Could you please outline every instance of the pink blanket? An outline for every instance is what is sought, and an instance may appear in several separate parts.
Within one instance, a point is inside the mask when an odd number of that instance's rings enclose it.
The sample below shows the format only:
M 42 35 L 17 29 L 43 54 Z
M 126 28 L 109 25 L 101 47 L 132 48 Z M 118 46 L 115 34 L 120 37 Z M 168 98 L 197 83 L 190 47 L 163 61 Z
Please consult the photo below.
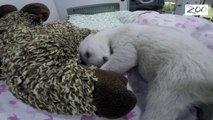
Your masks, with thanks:
M 213 22 L 207 20 L 202 18 L 191 16 L 185 16 L 169 14 L 161 14 L 157 12 L 152 11 L 148 11 L 140 14 L 133 22 L 142 25 L 156 25 L 168 27 L 172 27 L 173 28 L 189 34 L 190 35 L 194 37 L 199 41 L 201 42 L 207 47 L 213 51 Z

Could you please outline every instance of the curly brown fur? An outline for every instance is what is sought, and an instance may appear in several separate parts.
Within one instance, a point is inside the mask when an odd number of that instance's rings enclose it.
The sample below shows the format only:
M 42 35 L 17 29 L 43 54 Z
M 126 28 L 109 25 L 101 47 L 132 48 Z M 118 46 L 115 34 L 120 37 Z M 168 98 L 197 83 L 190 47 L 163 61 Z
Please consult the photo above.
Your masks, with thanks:
M 59 22 L 42 25 L 32 25 L 33 15 L 31 15 L 17 11 L 9 14 L 0 20 L 0 30 L 4 30 L 0 35 L 0 44 L 2 63 L 3 76 L 6 78 L 6 82 L 13 94 L 24 102 L 33 106 L 33 107 L 46 110 L 50 112 L 54 112 L 64 114 L 94 114 L 96 108 L 93 104 L 93 97 L 92 92 L 94 88 L 94 81 L 98 79 L 93 74 L 95 68 L 91 67 L 84 68 L 78 65 L 79 63 L 79 55 L 77 51 L 77 47 L 81 40 L 91 32 L 87 29 L 79 29 L 67 22 Z M 72 94 L 74 90 L 75 94 Z

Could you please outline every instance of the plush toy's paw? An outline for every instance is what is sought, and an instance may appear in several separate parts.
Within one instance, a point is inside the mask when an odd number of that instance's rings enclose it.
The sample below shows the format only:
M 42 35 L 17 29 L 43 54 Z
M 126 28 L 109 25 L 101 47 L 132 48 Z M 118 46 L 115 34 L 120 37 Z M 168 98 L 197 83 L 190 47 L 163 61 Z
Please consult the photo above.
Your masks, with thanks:
M 96 114 L 99 116 L 109 118 L 117 118 L 121 117 L 125 115 L 133 109 L 136 104 L 136 98 L 134 94 L 131 91 L 127 90 L 127 86 L 126 88 L 127 83 L 127 79 L 123 76 L 114 72 L 109 71 L 97 70 L 94 75 L 98 77 L 98 81 L 95 83 L 94 96 L 94 103 L 97 109 Z
M 11 5 L 3 5 L 1 6 L 0 7 L 0 18 L 9 13 L 15 11 L 17 11 L 17 8 L 15 6 Z
M 50 12 L 50 11 L 47 6 L 43 5 L 45 4 L 36 3 L 32 3 L 30 4 L 29 4 L 25 6 L 20 10 L 22 11 L 30 14 L 34 14 L 38 16 L 34 21 L 35 22 L 43 22 L 47 20 L 49 16 Z

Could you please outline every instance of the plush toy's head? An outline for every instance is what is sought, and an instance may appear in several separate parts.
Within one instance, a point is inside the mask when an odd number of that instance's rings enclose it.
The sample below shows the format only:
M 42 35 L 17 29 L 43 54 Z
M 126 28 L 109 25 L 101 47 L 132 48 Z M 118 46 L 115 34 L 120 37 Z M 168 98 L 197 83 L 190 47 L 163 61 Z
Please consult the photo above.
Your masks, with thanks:
M 80 58 L 78 51 L 78 47 L 81 40 L 91 33 L 91 31 L 87 29 L 81 29 L 68 22 L 56 22 L 43 25 L 38 23 L 47 20 L 49 13 L 49 9 L 43 4 L 36 3 L 27 5 L 19 11 L 15 11 L 14 7 L 10 5 L 4 6 L 0 6 L 1 15 L 0 22 L 0 56 L 2 64 L 2 73 L 9 88 L 13 95 L 24 102 L 36 108 L 61 114 L 75 115 L 82 114 L 95 114 L 103 117 L 112 118 L 116 118 L 121 117 L 128 113 L 136 104 L 136 96 L 126 88 L 127 79 L 121 75 L 113 72 L 100 70 L 92 66 L 85 66 L 81 65 Z

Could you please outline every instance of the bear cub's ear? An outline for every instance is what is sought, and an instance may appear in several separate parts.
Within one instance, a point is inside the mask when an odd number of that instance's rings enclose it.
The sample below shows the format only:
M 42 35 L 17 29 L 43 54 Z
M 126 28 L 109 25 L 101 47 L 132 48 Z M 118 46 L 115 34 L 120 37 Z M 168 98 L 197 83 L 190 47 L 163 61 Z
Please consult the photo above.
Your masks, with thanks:
M 0 18 L 5 16 L 5 15 L 14 11 L 17 11 L 17 8 L 16 7 L 12 5 L 7 4 L 5 5 L 0 6 Z
M 46 21 L 48 18 L 50 14 L 50 11 L 46 5 L 39 3 L 33 3 L 26 5 L 20 10 L 27 13 L 36 15 L 38 17 L 33 21 L 38 23 Z

